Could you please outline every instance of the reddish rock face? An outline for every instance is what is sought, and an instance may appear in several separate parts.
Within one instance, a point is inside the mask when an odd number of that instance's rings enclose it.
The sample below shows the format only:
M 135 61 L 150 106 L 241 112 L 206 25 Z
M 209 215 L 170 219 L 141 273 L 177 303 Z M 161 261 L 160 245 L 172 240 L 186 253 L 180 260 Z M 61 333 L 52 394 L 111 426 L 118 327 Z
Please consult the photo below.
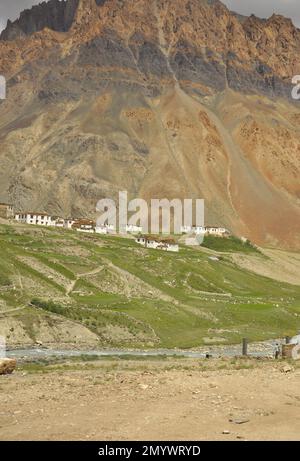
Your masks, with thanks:
M 227 227 L 256 241 L 288 246 L 300 246 L 298 232 L 300 226 L 299 197 L 300 142 L 299 138 L 300 104 L 291 99 L 292 77 L 300 72 L 300 32 L 289 19 L 274 15 L 269 20 L 242 17 L 230 12 L 220 1 L 192 0 L 69 0 L 62 2 L 52 0 L 24 13 L 2 33 L 0 43 L 0 72 L 8 79 L 8 99 L 0 104 L 0 193 L 21 208 L 43 207 L 51 212 L 67 214 L 93 213 L 97 200 L 105 196 L 114 197 L 120 189 L 127 189 L 133 196 L 154 197 L 202 197 L 206 198 L 207 220 Z

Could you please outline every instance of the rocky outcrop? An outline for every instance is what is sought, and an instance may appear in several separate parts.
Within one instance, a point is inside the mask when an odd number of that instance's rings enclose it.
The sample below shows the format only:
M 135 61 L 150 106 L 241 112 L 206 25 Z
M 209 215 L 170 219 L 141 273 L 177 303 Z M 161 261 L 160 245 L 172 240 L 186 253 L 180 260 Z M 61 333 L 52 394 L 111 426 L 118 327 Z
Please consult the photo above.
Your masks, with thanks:
M 16 367 L 16 361 L 17 360 L 13 359 L 3 358 L 5 359 L 0 359 L 0 375 L 5 375 L 12 374 L 14 371 Z
M 40 4 L 34 6 L 30 9 L 26 10 L 21 13 L 20 18 L 13 22 L 9 20 L 6 28 L 2 33 L 0 37 L 3 40 L 16 40 L 14 39 L 25 37 L 46 28 L 52 29 L 53 31 L 64 32 L 68 31 L 72 24 L 78 6 L 79 0 L 51 0 L 48 2 L 43 2 Z

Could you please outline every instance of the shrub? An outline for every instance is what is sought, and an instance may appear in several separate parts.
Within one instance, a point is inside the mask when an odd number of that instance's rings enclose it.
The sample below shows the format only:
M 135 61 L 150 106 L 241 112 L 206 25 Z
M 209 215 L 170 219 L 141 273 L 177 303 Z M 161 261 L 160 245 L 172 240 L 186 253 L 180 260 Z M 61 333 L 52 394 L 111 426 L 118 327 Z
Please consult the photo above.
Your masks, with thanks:
M 56 314 L 65 315 L 67 311 L 67 307 L 63 306 L 57 304 L 52 301 L 45 301 L 35 298 L 31 301 L 32 305 L 39 308 Z
M 5 275 L 0 273 L 0 287 L 8 287 L 12 285 L 12 283 L 10 279 Z

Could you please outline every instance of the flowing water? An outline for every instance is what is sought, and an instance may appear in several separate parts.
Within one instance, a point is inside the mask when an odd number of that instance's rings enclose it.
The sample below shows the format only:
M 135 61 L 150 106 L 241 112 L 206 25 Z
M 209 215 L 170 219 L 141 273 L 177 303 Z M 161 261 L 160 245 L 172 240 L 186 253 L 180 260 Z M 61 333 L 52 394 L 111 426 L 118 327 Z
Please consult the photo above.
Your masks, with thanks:
M 159 357 L 163 356 L 172 357 L 205 358 L 207 353 L 213 358 L 222 357 L 233 357 L 242 355 L 242 345 L 227 346 L 218 346 L 202 347 L 195 350 L 164 349 L 150 350 L 113 349 L 81 350 L 65 350 L 42 348 L 43 347 L 35 348 L 11 350 L 7 351 L 7 357 L 19 359 L 34 360 L 57 357 L 59 358 L 78 357 L 83 356 L 108 357 Z M 273 340 L 249 344 L 248 349 L 248 355 L 254 357 L 273 357 L 276 345 L 279 341 Z

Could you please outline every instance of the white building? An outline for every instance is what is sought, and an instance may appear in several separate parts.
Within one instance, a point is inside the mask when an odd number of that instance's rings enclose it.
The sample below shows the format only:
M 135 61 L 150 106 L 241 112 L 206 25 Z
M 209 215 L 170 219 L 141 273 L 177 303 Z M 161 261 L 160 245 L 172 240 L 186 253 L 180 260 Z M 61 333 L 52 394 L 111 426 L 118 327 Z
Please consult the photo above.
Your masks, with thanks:
M 128 233 L 135 233 L 137 234 L 142 232 L 143 230 L 141 226 L 134 225 L 130 225 L 128 223 L 125 227 L 125 232 Z
M 181 228 L 181 232 L 187 234 L 194 233 L 192 234 L 201 235 L 210 235 L 223 236 L 230 233 L 227 229 L 220 227 L 212 227 L 192 226 L 182 226 Z
M 15 220 L 21 223 L 34 225 L 45 226 L 51 226 L 52 224 L 52 217 L 45 213 L 33 212 L 27 212 L 23 213 L 19 213 L 15 215 Z
M 146 237 L 144 236 L 138 236 L 135 240 L 135 242 L 141 245 L 146 247 Z
M 190 234 L 192 233 L 197 235 L 206 234 L 206 228 L 201 226 L 182 226 L 181 228 L 181 232 L 185 234 Z
M 115 232 L 115 227 L 113 225 L 105 224 L 100 226 L 98 225 L 96 225 L 95 232 L 98 234 L 106 235 L 109 234 L 114 234 Z
M 228 230 L 224 228 L 220 227 L 206 227 L 206 233 L 207 235 L 222 236 L 228 235 L 230 234 Z
M 206 228 L 201 226 L 195 226 L 192 228 L 192 232 L 197 235 L 202 235 L 206 233 Z
M 68 218 L 64 220 L 64 227 L 68 229 L 72 229 L 72 227 L 75 222 L 75 220 L 71 218 Z
M 78 231 L 76 232 L 91 233 L 95 233 L 95 230 L 96 224 L 94 221 L 86 219 L 79 219 L 74 222 L 72 226 L 72 229 Z
M 153 249 L 157 249 L 170 252 L 179 252 L 179 246 L 173 239 L 169 238 L 161 238 L 149 236 L 138 236 L 135 241 L 146 248 Z
M 98 234 L 107 235 L 108 233 L 108 228 L 105 226 L 96 226 L 95 231 Z
M 162 239 L 158 244 L 156 247 L 156 249 L 157 249 L 169 252 L 179 252 L 179 246 L 174 240 L 170 239 L 166 239 L 164 240 Z
M 55 227 L 64 228 L 65 226 L 65 222 L 63 218 L 57 217 L 52 217 L 51 219 L 52 223 L 51 225 Z
M 59 217 L 52 217 L 52 225 L 56 227 L 61 228 L 72 229 L 73 224 L 77 221 L 76 220 L 71 218 L 66 219 Z

